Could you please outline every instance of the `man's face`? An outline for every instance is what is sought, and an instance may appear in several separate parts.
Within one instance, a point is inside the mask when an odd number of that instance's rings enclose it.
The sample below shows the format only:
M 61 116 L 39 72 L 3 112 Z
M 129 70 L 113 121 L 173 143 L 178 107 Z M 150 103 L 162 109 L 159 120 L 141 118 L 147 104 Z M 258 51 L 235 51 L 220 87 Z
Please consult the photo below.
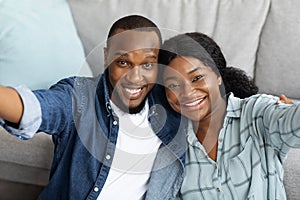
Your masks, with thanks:
M 129 112 L 139 112 L 141 106 L 143 107 L 146 96 L 153 87 L 156 81 L 157 73 L 157 62 L 160 45 L 158 36 L 154 31 L 148 32 L 129 30 L 120 30 L 117 34 L 112 37 L 109 42 L 109 47 L 105 51 L 105 64 L 108 68 L 111 100 L 120 108 L 124 111 Z

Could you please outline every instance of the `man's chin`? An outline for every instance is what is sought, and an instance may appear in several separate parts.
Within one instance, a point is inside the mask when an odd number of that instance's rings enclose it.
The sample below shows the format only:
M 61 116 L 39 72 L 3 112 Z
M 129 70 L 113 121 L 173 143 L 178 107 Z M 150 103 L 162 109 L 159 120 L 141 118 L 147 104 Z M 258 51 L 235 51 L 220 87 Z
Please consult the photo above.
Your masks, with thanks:
M 139 104 L 140 105 L 134 106 L 130 106 L 129 108 L 129 112 L 130 114 L 134 114 L 138 113 L 144 108 L 145 104 L 145 99 L 144 101 Z
M 120 101 L 120 98 L 119 101 L 115 102 L 114 102 L 117 106 L 119 108 L 124 112 L 132 114 L 134 114 L 138 113 L 144 108 L 145 104 L 145 99 L 141 102 L 136 102 L 135 105 L 132 101 L 129 105 L 127 101 L 126 104 L 124 101 Z
M 132 114 L 134 114 L 138 113 L 144 108 L 145 104 L 145 100 L 141 101 L 143 102 L 134 102 L 136 103 L 131 102 L 130 104 L 126 104 L 123 102 L 118 104 L 118 107 L 125 112 Z
M 147 98 L 147 95 L 137 99 L 129 99 L 123 96 L 122 98 L 117 94 L 119 93 L 115 93 L 114 96 L 115 104 L 123 111 L 132 114 L 138 113 L 144 108 L 145 102 Z

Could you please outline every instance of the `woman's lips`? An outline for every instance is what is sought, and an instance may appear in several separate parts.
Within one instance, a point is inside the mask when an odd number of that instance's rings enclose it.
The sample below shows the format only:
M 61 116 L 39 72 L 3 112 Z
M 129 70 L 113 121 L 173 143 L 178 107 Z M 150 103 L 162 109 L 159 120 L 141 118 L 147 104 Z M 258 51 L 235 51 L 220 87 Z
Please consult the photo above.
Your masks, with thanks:
M 199 110 L 200 108 L 203 104 L 206 98 L 206 97 L 202 98 L 198 98 L 193 100 L 186 101 L 183 103 L 181 103 L 181 107 L 186 110 L 191 111 L 195 110 Z

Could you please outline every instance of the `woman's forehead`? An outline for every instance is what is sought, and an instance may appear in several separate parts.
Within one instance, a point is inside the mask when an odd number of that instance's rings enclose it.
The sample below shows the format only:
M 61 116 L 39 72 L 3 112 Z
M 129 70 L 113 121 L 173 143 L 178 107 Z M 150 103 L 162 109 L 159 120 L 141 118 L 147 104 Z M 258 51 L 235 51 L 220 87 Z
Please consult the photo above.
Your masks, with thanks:
M 177 56 L 170 62 L 168 66 L 165 66 L 164 74 L 164 77 L 171 76 L 191 75 L 192 75 L 197 72 L 204 72 L 211 71 L 213 70 L 198 59 L 193 57 L 179 56 Z

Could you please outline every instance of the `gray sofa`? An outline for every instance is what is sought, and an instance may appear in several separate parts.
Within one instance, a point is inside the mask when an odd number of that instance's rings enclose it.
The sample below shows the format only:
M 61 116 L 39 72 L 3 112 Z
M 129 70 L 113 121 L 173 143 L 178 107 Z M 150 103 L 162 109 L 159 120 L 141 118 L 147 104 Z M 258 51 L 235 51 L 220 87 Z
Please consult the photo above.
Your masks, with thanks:
M 255 0 L 251 1 L 221 0 L 192 0 L 188 1 L 174 0 L 129 0 L 125 1 L 115 0 L 106 1 L 102 0 L 68 0 L 71 15 L 72 15 L 79 39 L 82 43 L 87 63 L 83 61 L 80 65 L 80 75 L 95 76 L 103 71 L 103 50 L 108 29 L 113 21 L 124 15 L 135 13 L 149 17 L 161 27 L 164 39 L 181 32 L 200 31 L 212 36 L 221 46 L 229 65 L 240 67 L 253 77 L 261 92 L 276 95 L 283 93 L 295 100 L 300 100 L 300 84 L 296 83 L 300 75 L 300 58 L 298 54 L 300 50 L 300 16 L 297 11 L 300 6 L 300 2 L 296 0 L 283 1 L 279 0 Z M 32 140 L 22 141 L 8 134 L 0 128 L 0 199 L 36 199 L 40 192 L 47 183 L 53 154 L 53 149 L 51 137 L 43 133 L 38 133 Z M 292 149 L 288 155 L 284 165 L 286 175 L 284 179 L 288 200 L 300 199 L 300 150 Z

